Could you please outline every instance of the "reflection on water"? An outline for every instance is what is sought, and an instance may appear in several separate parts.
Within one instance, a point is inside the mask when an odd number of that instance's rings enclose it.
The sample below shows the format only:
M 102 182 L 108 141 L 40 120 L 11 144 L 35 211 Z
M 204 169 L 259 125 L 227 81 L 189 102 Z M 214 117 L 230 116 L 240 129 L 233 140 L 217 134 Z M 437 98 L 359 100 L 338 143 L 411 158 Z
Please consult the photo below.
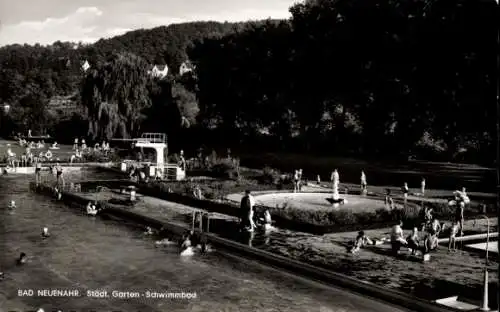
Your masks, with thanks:
M 0 204 L 5 207 L 10 200 L 16 200 L 18 209 L 11 215 L 4 209 L 0 209 L 1 232 L 0 248 L 4 257 L 0 258 L 0 266 L 6 274 L 0 295 L 0 307 L 8 309 L 23 307 L 37 307 L 82 310 L 91 308 L 95 310 L 148 311 L 351 311 L 395 311 L 393 308 L 343 292 L 323 288 L 276 272 L 220 252 L 189 258 L 180 258 L 176 249 L 156 248 L 153 239 L 143 235 L 143 229 L 108 220 L 87 217 L 71 208 L 38 195 L 28 192 L 28 183 L 26 177 L 10 177 L 0 182 L 0 195 L 3 199 Z M 17 289 L 79 289 L 83 295 L 88 290 L 144 291 L 148 289 L 155 291 L 197 292 L 197 298 L 190 300 L 166 300 L 141 298 L 125 300 L 113 298 L 102 299 L 88 298 L 17 297 Z M 32 257 L 31 262 L 23 267 L 17 267 L 12 263 L 21 251 Z M 52 235 L 49 239 L 42 240 L 39 233 L 43 227 L 48 227 Z

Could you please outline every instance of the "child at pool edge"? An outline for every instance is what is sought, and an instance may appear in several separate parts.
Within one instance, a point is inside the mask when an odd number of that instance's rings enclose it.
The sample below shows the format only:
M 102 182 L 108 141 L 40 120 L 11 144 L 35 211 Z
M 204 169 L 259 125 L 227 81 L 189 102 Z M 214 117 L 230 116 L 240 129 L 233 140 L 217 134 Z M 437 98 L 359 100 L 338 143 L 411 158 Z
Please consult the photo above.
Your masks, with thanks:
M 456 251 L 456 236 L 459 232 L 460 227 L 458 221 L 455 221 L 452 225 L 450 229 L 448 251 L 451 251 L 453 248 L 453 251 Z
M 408 248 L 411 249 L 411 255 L 416 255 L 416 253 L 419 247 L 419 241 L 420 243 L 418 232 L 418 228 L 416 227 L 414 227 L 411 234 L 407 237 Z

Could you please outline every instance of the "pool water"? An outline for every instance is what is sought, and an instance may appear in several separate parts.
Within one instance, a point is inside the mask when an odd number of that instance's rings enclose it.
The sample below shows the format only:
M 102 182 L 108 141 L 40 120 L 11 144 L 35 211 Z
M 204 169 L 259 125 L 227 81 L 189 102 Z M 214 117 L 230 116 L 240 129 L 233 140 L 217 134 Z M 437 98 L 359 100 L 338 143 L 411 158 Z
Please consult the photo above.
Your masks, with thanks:
M 69 207 L 28 191 L 28 177 L 18 176 L 0 177 L 0 251 L 0 269 L 6 273 L 0 292 L 0 310 L 17 311 L 42 307 L 46 310 L 56 309 L 82 311 L 90 310 L 99 311 L 260 311 L 398 311 L 396 308 L 337 289 L 328 288 L 269 269 L 247 260 L 236 258 L 221 251 L 189 258 L 180 257 L 176 248 L 156 248 L 152 239 L 143 235 L 142 230 L 130 224 L 97 218 L 89 218 Z M 132 299 L 114 298 L 89 298 L 84 295 L 89 290 L 108 290 L 108 295 L 113 291 L 136 291 L 143 295 L 145 291 L 197 293 L 195 299 L 156 299 L 141 297 Z M 79 290 L 81 297 L 58 297 L 18 296 L 18 290 L 41 290 L 68 289 Z M 31 257 L 29 263 L 22 267 L 15 266 L 15 260 L 22 251 Z M 40 236 L 42 227 L 48 227 L 52 236 L 44 241 Z M 6 208 L 11 199 L 16 201 L 17 208 L 12 214 Z

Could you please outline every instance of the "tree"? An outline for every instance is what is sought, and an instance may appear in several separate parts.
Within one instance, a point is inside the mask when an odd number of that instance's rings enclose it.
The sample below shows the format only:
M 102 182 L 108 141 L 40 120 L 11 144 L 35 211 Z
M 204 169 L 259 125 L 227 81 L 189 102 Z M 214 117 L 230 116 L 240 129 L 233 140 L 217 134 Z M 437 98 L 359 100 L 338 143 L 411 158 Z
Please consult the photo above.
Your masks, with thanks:
M 142 112 L 152 104 L 148 88 L 148 84 L 151 79 L 147 72 L 147 64 L 144 59 L 129 53 L 114 54 L 105 64 L 90 70 L 84 78 L 81 93 L 81 103 L 87 109 L 89 121 L 89 134 L 96 137 L 109 139 L 116 135 L 127 138 L 138 133 L 141 122 L 146 117 Z
M 199 109 L 198 102 L 196 96 L 193 92 L 188 91 L 182 84 L 178 83 L 174 83 L 172 86 L 172 93 L 173 99 L 179 112 L 181 118 L 180 123 L 181 123 L 181 127 L 188 128 L 196 123 L 196 119 L 200 110 Z

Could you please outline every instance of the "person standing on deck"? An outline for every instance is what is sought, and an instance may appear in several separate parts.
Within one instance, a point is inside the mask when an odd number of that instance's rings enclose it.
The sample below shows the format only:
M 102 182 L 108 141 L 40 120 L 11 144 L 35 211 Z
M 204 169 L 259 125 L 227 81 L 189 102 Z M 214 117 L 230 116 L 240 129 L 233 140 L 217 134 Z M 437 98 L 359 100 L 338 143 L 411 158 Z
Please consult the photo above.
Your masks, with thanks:
M 73 150 L 78 150 L 79 141 L 78 138 L 76 138 L 74 139 Z
M 402 192 L 405 200 L 407 199 L 409 192 L 409 188 L 407 182 L 404 182 L 404 184 L 402 188 Z
M 392 252 L 396 255 L 397 255 L 401 247 L 406 246 L 407 246 L 407 242 L 404 238 L 404 233 L 402 227 L 404 222 L 400 221 L 397 224 L 392 227 L 391 231 L 390 240 L 391 240 Z
M 421 183 L 421 193 L 423 197 L 425 194 L 426 181 L 425 178 L 422 178 Z
M 64 183 L 63 170 L 59 163 L 56 163 L 55 170 L 56 168 L 56 180 L 57 186 L 62 186 L 60 187 L 64 188 Z
M 297 193 L 299 190 L 299 170 L 295 170 L 294 175 L 294 193 Z
M 181 169 L 182 171 L 186 171 L 186 161 L 184 155 L 184 151 L 182 150 L 180 150 L 179 161 L 178 165 Z
M 39 160 L 38 162 L 38 158 L 35 163 L 35 182 L 37 186 L 41 183 L 41 164 Z
M 298 171 L 298 192 L 301 192 L 302 186 L 302 182 L 303 184 L 302 179 L 303 171 L 304 170 L 300 169 Z
M 392 200 L 391 191 L 390 189 L 386 189 L 386 193 L 384 201 L 386 209 L 391 211 L 395 208 L 393 198 Z
M 242 226 L 249 227 L 252 231 L 255 226 L 253 219 L 253 211 L 255 203 L 255 200 L 251 194 L 251 190 L 246 190 L 245 192 L 245 196 L 242 198 L 240 206 L 241 212 L 240 218 Z
M 334 198 L 338 195 L 339 179 L 340 179 L 339 174 L 337 169 L 335 169 L 332 173 L 331 175 L 332 187 L 334 199 L 338 199 L 336 198 Z

